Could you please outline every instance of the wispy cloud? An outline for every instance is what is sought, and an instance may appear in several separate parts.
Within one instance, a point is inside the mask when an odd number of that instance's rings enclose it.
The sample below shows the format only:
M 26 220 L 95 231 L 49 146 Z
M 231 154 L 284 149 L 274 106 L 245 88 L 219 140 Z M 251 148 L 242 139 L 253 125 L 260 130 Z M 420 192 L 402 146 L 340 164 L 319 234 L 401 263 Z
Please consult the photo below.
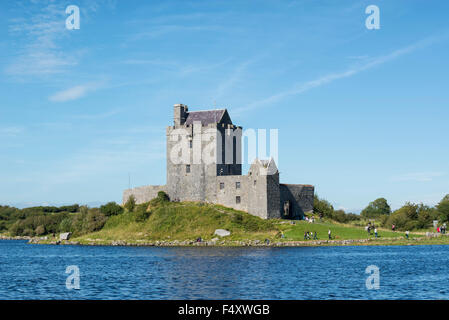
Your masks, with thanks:
M 97 83 L 91 83 L 89 84 L 79 85 L 57 92 L 49 97 L 49 100 L 53 102 L 65 102 L 78 99 L 83 97 L 89 92 L 95 91 L 101 87 L 101 85 Z
M 390 181 L 393 182 L 408 182 L 412 181 L 419 182 L 426 182 L 431 181 L 435 178 L 441 177 L 447 174 L 444 172 L 416 172 L 414 173 L 408 173 L 395 176 L 391 177 Z
M 447 38 L 447 33 L 442 36 L 433 36 L 419 41 L 411 45 L 393 51 L 388 54 L 370 59 L 363 64 L 356 65 L 343 72 L 331 73 L 327 74 L 316 79 L 305 82 L 297 83 L 287 90 L 279 92 L 267 97 L 253 102 L 235 111 L 239 113 L 275 103 L 289 96 L 292 96 L 304 93 L 310 90 L 330 83 L 342 79 L 348 78 L 393 60 L 399 57 L 413 52 L 418 49 L 426 47 Z
M 238 83 L 242 78 L 249 65 L 255 61 L 255 59 L 253 59 L 244 62 L 238 65 L 232 72 L 228 78 L 227 78 L 222 82 L 218 85 L 214 98 L 217 99 L 221 98 L 227 91 Z
M 9 127 L 0 127 L 0 137 L 2 136 L 13 137 L 11 136 L 16 136 L 24 132 L 24 128 L 23 127 L 11 126 Z
M 122 112 L 125 109 L 115 109 L 102 113 L 92 114 L 90 114 L 76 115 L 72 117 L 76 119 L 87 120 L 91 120 L 104 119 L 118 114 Z
M 17 56 L 5 70 L 7 74 L 18 76 L 31 75 L 45 75 L 59 73 L 65 71 L 66 67 L 78 64 L 74 55 L 68 54 L 63 51 L 58 43 L 68 35 L 65 25 L 65 7 L 61 4 L 57 4 L 47 1 L 36 3 L 23 5 L 23 18 L 10 20 L 9 32 L 19 43 L 19 51 Z

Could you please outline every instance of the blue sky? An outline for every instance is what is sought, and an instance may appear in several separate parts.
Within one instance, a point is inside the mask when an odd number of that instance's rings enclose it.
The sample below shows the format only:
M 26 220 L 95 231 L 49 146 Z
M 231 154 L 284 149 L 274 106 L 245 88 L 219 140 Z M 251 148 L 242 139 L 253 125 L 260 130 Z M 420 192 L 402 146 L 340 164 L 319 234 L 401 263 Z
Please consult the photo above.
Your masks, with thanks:
M 123 189 L 128 188 L 128 172 L 133 186 L 165 183 L 165 126 L 172 123 L 172 106 L 176 103 L 188 104 L 191 110 L 227 107 L 234 122 L 246 128 L 279 129 L 279 166 L 282 182 L 314 184 L 317 194 L 332 202 L 336 207 L 356 212 L 378 197 L 386 197 L 394 209 L 409 201 L 435 205 L 449 190 L 448 149 L 449 90 L 447 77 L 449 69 L 449 1 L 314 1 L 310 0 L 272 1 L 40 1 L 3 1 L 0 6 L 0 204 L 18 205 L 120 202 Z M 80 30 L 67 30 L 65 8 L 74 3 L 82 12 Z M 381 29 L 367 30 L 365 8 L 372 4 L 379 6 Z

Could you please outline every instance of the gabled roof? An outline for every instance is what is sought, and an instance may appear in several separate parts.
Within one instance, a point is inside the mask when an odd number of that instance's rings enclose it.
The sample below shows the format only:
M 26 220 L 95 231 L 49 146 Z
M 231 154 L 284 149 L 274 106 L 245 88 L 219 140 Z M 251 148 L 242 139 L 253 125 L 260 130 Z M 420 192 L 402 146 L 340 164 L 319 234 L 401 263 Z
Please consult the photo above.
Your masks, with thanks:
M 271 158 L 266 160 L 264 159 L 260 159 L 256 158 L 253 162 L 250 168 L 250 171 L 254 171 L 258 170 L 258 171 L 260 175 L 271 175 L 279 172 L 276 164 L 273 158 L 271 157 Z
M 220 122 L 232 123 L 226 109 L 220 109 L 216 110 L 212 110 L 198 111 L 188 112 L 187 118 L 186 119 L 185 124 L 190 125 L 194 122 L 198 121 L 202 123 L 202 125 L 207 125 L 213 123 L 222 123 Z

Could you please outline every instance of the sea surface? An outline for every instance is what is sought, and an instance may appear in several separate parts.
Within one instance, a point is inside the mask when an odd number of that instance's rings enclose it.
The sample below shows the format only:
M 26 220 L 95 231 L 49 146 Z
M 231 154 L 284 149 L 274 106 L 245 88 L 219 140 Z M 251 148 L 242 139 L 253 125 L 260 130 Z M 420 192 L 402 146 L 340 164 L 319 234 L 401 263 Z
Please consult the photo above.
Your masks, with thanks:
M 35 245 L 19 240 L 0 240 L 0 299 L 449 299 L 449 246 L 369 246 L 278 248 L 258 248 L 250 247 L 240 248 L 186 247 L 179 248 L 46 245 Z M 71 268 L 66 274 L 67 266 L 76 266 L 79 271 L 79 289 L 68 289 L 66 283 L 73 287 L 75 274 Z M 378 289 L 374 288 L 376 274 L 366 274 L 367 267 L 375 265 L 378 269 Z

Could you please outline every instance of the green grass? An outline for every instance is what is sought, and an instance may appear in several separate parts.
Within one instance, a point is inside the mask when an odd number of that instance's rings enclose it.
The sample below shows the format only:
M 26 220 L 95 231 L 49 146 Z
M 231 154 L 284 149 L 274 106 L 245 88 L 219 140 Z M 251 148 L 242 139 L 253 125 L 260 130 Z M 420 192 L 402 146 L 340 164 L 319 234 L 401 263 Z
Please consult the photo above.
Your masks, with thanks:
M 423 238 L 422 234 L 410 233 L 410 240 L 404 239 L 404 232 L 393 232 L 386 229 L 378 228 L 379 239 L 375 240 L 374 235 L 368 235 L 364 228 L 347 224 L 342 224 L 327 220 L 321 222 L 309 223 L 305 221 L 273 220 L 264 220 L 244 212 L 217 205 L 189 202 L 174 203 L 170 202 L 152 202 L 147 211 L 148 218 L 144 219 L 135 212 L 127 212 L 110 218 L 102 230 L 72 239 L 81 243 L 90 243 L 107 244 L 113 241 L 121 240 L 130 243 L 137 243 L 141 241 L 176 240 L 182 241 L 187 240 L 194 240 L 200 237 L 206 241 L 216 237 L 213 232 L 217 229 L 225 229 L 231 231 L 231 236 L 221 238 L 229 242 L 243 240 L 262 240 L 269 239 L 273 241 L 303 241 L 305 231 L 317 232 L 318 240 L 328 240 L 328 229 L 332 230 L 332 240 L 342 240 L 373 239 L 368 244 L 408 244 L 412 239 Z M 449 243 L 446 239 L 433 239 L 418 241 L 423 244 Z
M 363 227 L 357 227 L 329 221 L 310 223 L 303 221 L 296 221 L 296 225 L 284 225 L 280 227 L 284 234 L 286 240 L 291 240 L 298 241 L 304 239 L 304 233 L 307 231 L 314 233 L 316 231 L 319 240 L 328 239 L 328 230 L 331 230 L 332 239 L 338 240 L 375 238 L 374 234 L 369 236 Z M 404 232 L 394 232 L 381 228 L 377 228 L 379 238 L 389 238 L 404 237 Z
M 182 202 L 184 203 L 167 203 L 151 207 L 149 217 L 144 221 L 138 222 L 134 212 L 128 212 L 110 218 L 102 230 L 79 237 L 73 240 L 85 240 L 90 239 L 135 241 L 136 240 L 194 240 L 199 237 L 208 240 L 214 238 L 214 230 L 219 229 L 225 229 L 231 231 L 231 236 L 225 238 L 231 240 L 273 238 L 279 232 L 275 222 L 258 218 L 247 213 L 216 205 Z

